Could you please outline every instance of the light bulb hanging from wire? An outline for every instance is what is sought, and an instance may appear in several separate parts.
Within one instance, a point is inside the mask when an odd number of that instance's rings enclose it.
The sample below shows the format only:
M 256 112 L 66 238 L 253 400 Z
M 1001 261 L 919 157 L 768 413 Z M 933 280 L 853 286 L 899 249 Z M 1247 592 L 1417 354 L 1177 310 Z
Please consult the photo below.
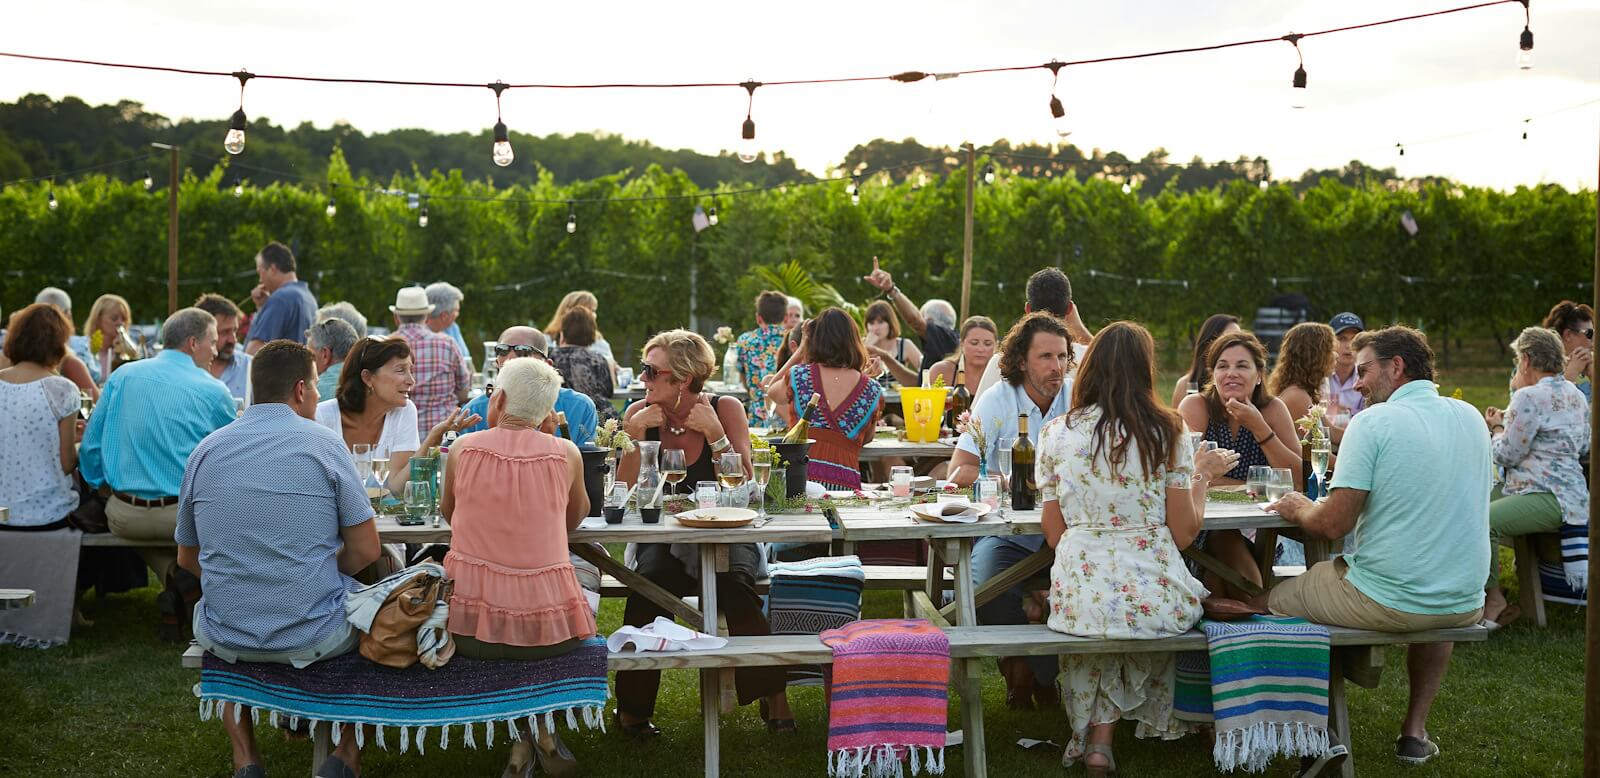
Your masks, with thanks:
M 1529 0 L 1521 0 L 1525 10 L 1525 26 L 1519 37 L 1519 51 L 1516 58 L 1517 67 L 1521 70 L 1529 70 L 1533 67 L 1534 61 L 1533 49 L 1534 45 L 1534 37 L 1531 31 L 1531 10 L 1529 6 Z
M 154 185 L 153 177 L 149 171 L 146 171 L 144 175 L 143 182 L 144 189 L 148 191 L 152 190 Z
M 1523 128 L 1521 137 L 1525 142 L 1528 138 L 1529 125 L 1531 121 L 1531 118 L 1525 118 L 1523 124 Z
M 572 201 L 568 201 L 569 211 L 566 228 L 567 234 L 574 234 L 577 230 L 577 218 L 575 209 L 575 205 Z
M 47 191 L 47 206 L 49 210 L 54 211 L 58 209 L 58 202 L 52 190 Z
M 1258 184 L 1260 191 L 1267 192 L 1270 188 L 1270 183 L 1269 178 L 1263 177 Z
M 760 150 L 755 140 L 756 136 L 756 127 L 752 117 L 754 91 L 762 85 L 757 81 L 750 80 L 740 84 L 747 92 L 747 116 L 742 125 L 740 141 L 736 147 L 737 158 L 742 162 L 747 164 L 755 162 L 760 155 Z
M 1398 151 L 1398 156 L 1405 156 L 1405 149 L 1403 143 L 1395 143 L 1396 147 Z
M 254 75 L 241 69 L 232 75 L 240 81 L 240 96 L 239 107 L 232 115 L 224 143 L 225 150 L 231 155 L 241 154 L 244 149 L 246 141 L 246 130 L 248 122 L 243 107 L 243 96 L 246 82 Z
M 860 180 L 858 175 L 853 175 L 851 181 L 846 188 L 847 193 L 850 197 L 852 206 L 858 206 L 860 203 Z
M 325 211 L 327 217 L 332 218 L 336 216 L 337 208 L 334 201 L 330 196 Z
M 1303 61 L 1303 55 L 1298 44 L 1303 35 L 1298 34 L 1283 35 L 1283 40 L 1290 42 L 1294 47 L 1297 55 L 1298 65 L 1293 75 L 1291 84 L 1292 88 L 1290 104 L 1292 108 L 1299 109 L 1306 108 L 1308 103 L 1306 98 L 1307 76 Z
M 708 217 L 708 222 L 710 226 L 716 226 L 719 222 L 717 206 L 717 197 L 713 194 L 711 205 L 707 215 Z
M 1063 104 L 1056 92 L 1058 86 L 1060 70 L 1064 64 L 1055 60 L 1045 66 L 1052 72 L 1052 94 L 1049 105 L 1053 125 L 1056 135 L 1060 138 L 1065 138 L 1071 134 L 1071 129 L 1067 126 L 1066 114 Z
M 424 202 L 420 207 L 418 222 L 418 226 L 421 228 L 426 228 L 429 223 L 429 214 L 427 205 Z
M 504 167 L 511 165 L 514 160 L 514 153 L 509 140 L 508 129 L 502 118 L 501 109 L 501 93 L 510 87 L 502 82 L 498 81 L 487 85 L 495 93 L 497 114 L 497 123 L 493 126 L 494 140 L 492 148 L 492 160 L 497 166 Z
M 235 179 L 235 186 L 233 191 L 234 197 L 242 197 L 244 192 L 244 188 L 242 184 L 242 180 L 237 176 Z
M 995 167 L 991 164 L 986 167 L 983 178 L 985 184 L 993 185 L 996 179 L 996 172 Z

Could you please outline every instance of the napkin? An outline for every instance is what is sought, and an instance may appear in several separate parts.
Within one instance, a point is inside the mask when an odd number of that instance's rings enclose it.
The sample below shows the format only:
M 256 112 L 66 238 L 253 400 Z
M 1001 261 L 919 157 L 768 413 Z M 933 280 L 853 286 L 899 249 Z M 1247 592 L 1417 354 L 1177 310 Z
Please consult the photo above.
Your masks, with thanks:
M 959 523 L 973 523 L 979 520 L 979 506 L 966 500 L 959 499 L 918 506 L 918 509 L 928 515 L 936 515 L 946 522 Z
M 720 649 L 728 643 L 726 638 L 701 633 L 676 623 L 665 617 L 657 616 L 653 622 L 642 627 L 621 626 L 607 638 L 607 647 L 612 652 L 620 652 L 628 645 L 633 645 L 635 652 L 693 650 L 698 649 Z

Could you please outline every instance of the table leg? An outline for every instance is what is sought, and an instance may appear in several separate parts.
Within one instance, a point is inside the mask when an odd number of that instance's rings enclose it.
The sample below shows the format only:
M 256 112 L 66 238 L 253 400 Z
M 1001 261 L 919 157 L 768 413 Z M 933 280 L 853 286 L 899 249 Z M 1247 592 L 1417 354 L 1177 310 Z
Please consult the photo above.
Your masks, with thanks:
M 583 559 L 595 565 L 602 573 L 611 575 L 630 590 L 643 596 L 665 609 L 675 617 L 694 629 L 709 632 L 704 626 L 701 613 L 691 608 L 681 599 L 611 556 L 585 543 L 570 544 L 569 549 Z
M 714 778 L 720 774 L 720 752 L 719 711 L 721 678 L 719 669 L 701 670 L 701 703 L 704 733 L 704 767 L 707 778 Z M 713 631 L 717 628 L 717 613 L 716 566 L 717 546 L 712 544 L 699 545 L 700 552 L 701 611 L 706 625 Z
M 1350 725 L 1346 693 L 1339 652 L 1336 648 L 1330 655 L 1331 662 L 1328 687 L 1329 729 L 1351 753 L 1343 763 L 1341 775 L 1345 778 L 1355 778 L 1353 747 L 1350 732 Z
M 956 625 L 961 626 L 977 626 L 976 607 L 971 572 L 971 561 L 974 539 L 969 537 L 962 537 L 948 543 L 947 548 L 955 558 L 956 568 L 955 581 Z
M 986 761 L 981 680 L 982 659 L 959 659 L 957 671 L 961 701 L 963 732 L 963 757 L 966 775 L 970 778 L 986 778 Z
M 924 593 L 927 595 L 929 602 L 937 608 L 941 602 L 943 593 L 944 564 L 940 554 L 940 545 L 936 542 L 929 542 Z

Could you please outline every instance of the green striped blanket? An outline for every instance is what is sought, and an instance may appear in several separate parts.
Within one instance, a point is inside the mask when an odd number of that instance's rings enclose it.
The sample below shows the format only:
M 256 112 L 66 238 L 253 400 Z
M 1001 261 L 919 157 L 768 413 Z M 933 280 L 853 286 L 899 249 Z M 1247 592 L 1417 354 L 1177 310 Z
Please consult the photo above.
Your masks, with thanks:
M 1208 652 L 1188 652 L 1178 656 L 1175 684 L 1175 716 L 1192 721 L 1214 721 L 1216 734 L 1213 758 L 1219 770 L 1264 771 L 1274 757 L 1319 756 L 1328 749 L 1327 694 L 1330 663 L 1329 633 L 1325 627 L 1297 618 L 1257 616 L 1241 622 L 1202 622 L 1208 641 Z

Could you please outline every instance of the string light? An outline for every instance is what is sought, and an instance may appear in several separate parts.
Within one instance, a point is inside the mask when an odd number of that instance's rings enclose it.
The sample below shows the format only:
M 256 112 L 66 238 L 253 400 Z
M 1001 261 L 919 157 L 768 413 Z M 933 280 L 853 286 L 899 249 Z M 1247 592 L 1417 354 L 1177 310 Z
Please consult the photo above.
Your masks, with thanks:
M 331 219 L 335 217 L 337 212 L 337 208 L 334 200 L 330 197 L 327 203 L 326 210 L 325 208 L 326 216 Z
M 147 170 L 144 175 L 143 181 L 143 185 L 146 191 L 149 191 L 153 189 L 154 183 L 151 173 Z
M 575 205 L 572 201 L 568 201 L 569 213 L 566 228 L 567 234 L 574 234 L 577 230 L 577 218 L 575 209 Z
M 497 114 L 497 121 L 493 128 L 494 138 L 492 149 L 492 160 L 497 166 L 504 167 L 511 165 L 514 160 L 514 153 L 509 140 L 508 129 L 502 118 L 501 105 L 501 93 L 509 87 L 504 82 L 498 81 L 487 86 L 495 93 Z
M 846 187 L 846 191 L 850 198 L 852 206 L 856 206 L 860 204 L 860 179 L 859 174 L 854 174 L 851 178 L 850 182 Z
M 1303 36 L 1299 34 L 1292 34 L 1283 36 L 1283 40 L 1290 42 L 1294 47 L 1297 56 L 1298 64 L 1293 76 L 1292 82 L 1291 107 L 1297 109 L 1304 109 L 1308 103 L 1306 99 L 1307 75 L 1303 63 L 1303 55 L 1298 45 L 1300 40 Z
M 1127 181 L 1124 181 L 1121 188 L 1123 194 L 1131 194 L 1133 190 L 1132 184 Z
M 1529 0 L 1521 0 L 1525 13 L 1525 26 L 1519 37 L 1519 51 L 1516 58 L 1517 67 L 1521 70 L 1529 70 L 1533 67 L 1534 61 L 1533 51 L 1534 45 L 1534 37 L 1531 31 L 1531 10 L 1529 6 Z
M 1523 129 L 1521 137 L 1525 142 L 1528 138 L 1528 128 L 1532 118 L 1525 118 L 1523 121 Z
M 49 210 L 54 211 L 58 209 L 58 202 L 52 190 L 47 191 L 47 205 Z
M 241 179 L 237 176 L 235 179 L 235 186 L 233 191 L 234 197 L 242 197 L 244 190 Z
M 1405 156 L 1405 149 L 1403 143 L 1396 143 L 1395 145 L 1398 151 L 1398 156 Z
M 1264 177 L 1259 182 L 1258 186 L 1260 191 L 1267 192 L 1270 188 L 1270 181 Z
M 428 208 L 425 201 L 420 206 L 419 216 L 417 221 L 420 228 L 426 228 L 429 223 L 429 215 Z
M 1059 73 L 1064 64 L 1054 60 L 1046 66 L 1052 73 L 1052 79 L 1051 98 L 1049 102 L 1049 107 L 1057 137 L 1064 138 L 1071 134 L 1071 130 L 1067 127 L 1066 114 L 1063 104 L 1056 92 L 1059 80 Z
M 756 127 L 752 117 L 754 91 L 762 85 L 757 81 L 750 80 L 740 84 L 747 92 L 747 116 L 742 125 L 741 138 L 736 148 L 737 159 L 746 164 L 752 163 L 760 156 L 760 150 L 755 141 L 756 135 Z
M 238 155 L 244 150 L 246 141 L 246 129 L 248 122 L 243 107 L 243 99 L 246 82 L 254 76 L 249 72 L 241 70 L 232 74 L 240 83 L 240 96 L 239 107 L 233 114 L 230 120 L 229 129 L 224 142 L 224 148 L 231 155 Z
M 717 206 L 717 198 L 714 194 L 712 197 L 712 203 L 708 212 L 708 221 L 710 226 L 716 226 L 719 222 Z
M 996 171 L 994 165 L 991 164 L 986 167 L 983 178 L 985 184 L 989 184 L 992 185 L 996 179 Z

